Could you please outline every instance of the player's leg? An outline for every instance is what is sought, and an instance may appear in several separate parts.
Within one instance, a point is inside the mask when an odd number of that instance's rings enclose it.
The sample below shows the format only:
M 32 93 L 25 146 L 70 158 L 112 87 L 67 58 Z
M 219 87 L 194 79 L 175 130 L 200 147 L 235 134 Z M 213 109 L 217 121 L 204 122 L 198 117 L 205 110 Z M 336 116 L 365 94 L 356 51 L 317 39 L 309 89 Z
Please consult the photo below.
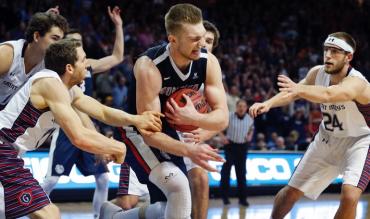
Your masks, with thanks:
M 130 166 L 126 163 L 121 164 L 121 165 L 119 185 L 118 187 L 116 199 L 112 200 L 111 202 L 121 207 L 122 209 L 127 210 L 133 208 L 137 205 L 139 201 L 139 197 L 148 197 L 149 193 L 148 189 L 146 185 L 139 182 L 137 176 Z
M 303 192 L 288 185 L 281 189 L 275 197 L 274 202 L 273 208 L 271 216 L 272 219 L 283 219 L 289 212 L 297 201 L 305 194 Z
M 340 199 L 340 205 L 338 209 L 334 218 L 337 219 L 354 219 L 356 216 L 356 211 L 357 205 L 363 191 L 359 188 L 351 185 L 343 185 L 342 188 Z
M 32 219 L 58 219 L 61 217 L 60 212 L 58 208 L 55 204 L 50 203 L 50 204 L 28 215 Z
M 282 219 L 292 208 L 297 201 L 304 195 L 309 198 L 316 199 L 322 192 L 339 174 L 339 169 L 333 165 L 338 158 L 333 155 L 333 149 L 337 148 L 337 145 L 333 146 L 328 143 L 328 141 L 322 141 L 322 139 L 327 137 L 319 133 L 319 134 L 315 136 L 315 140 L 311 143 L 308 149 L 300 161 L 287 186 L 280 190 L 276 196 L 274 202 L 273 210 L 271 216 L 272 219 Z
M 108 169 L 105 163 L 98 162 L 95 155 L 91 153 L 83 151 L 79 149 L 79 155 L 76 164 L 77 167 L 84 176 L 94 175 L 95 179 L 96 185 L 93 198 L 93 208 L 94 218 L 98 218 L 98 217 L 102 204 L 108 200 L 108 190 L 109 184 Z
M 188 158 L 184 158 L 185 163 L 191 190 L 192 204 L 192 219 L 203 219 L 207 218 L 208 209 L 209 201 L 209 187 L 208 176 L 206 171 L 195 164 Z
M 0 192 L 1 190 L 0 199 L 0 218 L 17 218 L 28 215 L 41 209 L 46 208 L 47 212 L 53 212 L 55 216 L 50 218 L 55 218 L 59 217 L 58 211 L 55 208 L 46 206 L 50 205 L 50 201 L 47 195 L 33 176 L 29 169 L 24 167 L 24 160 L 18 157 L 18 151 L 8 144 L 0 143 Z
M 246 199 L 246 158 L 247 152 L 246 145 L 242 144 L 235 144 L 233 149 L 235 152 L 234 151 L 235 159 L 235 169 L 237 180 L 238 196 L 239 200 L 239 204 L 244 206 L 248 208 L 249 204 Z
M 41 184 L 41 186 L 49 196 L 56 185 L 61 175 L 66 175 L 68 176 L 77 158 L 79 151 L 76 147 L 72 145 L 68 138 L 62 130 L 59 128 L 54 132 L 50 146 L 49 157 L 48 169 L 45 178 Z
M 347 219 L 355 218 L 356 214 L 357 205 L 362 193 L 366 188 L 369 182 L 370 162 L 370 152 L 369 148 L 370 142 L 370 136 L 365 136 L 367 137 L 353 138 L 345 140 L 339 139 L 341 140 L 338 146 L 348 148 L 342 157 L 343 161 L 343 170 L 342 168 L 343 176 L 343 182 L 341 194 L 340 199 L 340 205 L 336 213 L 335 217 L 336 219 L 349 218 Z

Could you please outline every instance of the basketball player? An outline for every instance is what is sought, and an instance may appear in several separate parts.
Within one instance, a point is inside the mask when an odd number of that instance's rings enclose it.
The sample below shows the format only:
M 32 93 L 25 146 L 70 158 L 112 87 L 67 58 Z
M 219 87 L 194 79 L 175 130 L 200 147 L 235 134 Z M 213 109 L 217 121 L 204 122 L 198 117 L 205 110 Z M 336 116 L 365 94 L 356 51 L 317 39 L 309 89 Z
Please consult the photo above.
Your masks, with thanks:
M 68 24 L 65 18 L 55 13 L 51 13 L 39 12 L 32 16 L 26 29 L 25 39 L 4 42 L 0 44 L 0 110 L 3 109 L 12 96 L 19 88 L 23 84 L 36 72 L 44 68 L 44 58 L 45 52 L 49 45 L 63 38 L 64 34 L 68 29 Z
M 192 199 L 192 219 L 198 219 L 207 218 L 209 195 L 209 186 L 207 172 L 194 163 L 188 158 L 184 158 L 188 177 L 190 183 Z M 135 173 L 129 166 L 128 164 L 121 164 L 120 184 L 121 184 L 119 192 L 116 199 L 111 201 L 125 210 L 133 208 L 138 204 L 140 198 L 144 199 L 148 197 L 149 193 L 147 187 L 139 182 Z M 210 52 L 218 46 L 220 35 L 218 30 L 215 25 L 208 21 L 204 20 L 203 24 L 206 30 L 205 39 L 205 48 Z M 197 129 L 188 133 L 182 133 L 183 140 L 189 143 L 193 142 L 197 143 L 207 141 L 219 132 L 213 131 Z
M 0 213 L 0 218 L 17 218 L 30 213 L 32 218 L 61 218 L 56 206 L 51 203 L 48 197 L 31 173 L 29 169 L 25 168 L 23 160 L 18 156 L 18 152 L 33 150 L 42 144 L 51 134 L 55 128 L 56 124 L 60 125 L 72 142 L 77 146 L 92 153 L 109 155 L 117 163 L 123 163 L 126 149 L 124 144 L 84 127 L 73 107 L 101 121 L 114 126 L 135 125 L 142 134 L 150 134 L 161 129 L 160 114 L 155 112 L 146 112 L 142 115 L 136 116 L 103 105 L 91 98 L 83 94 L 81 90 L 75 85 L 81 83 L 85 76 L 86 66 L 86 58 L 80 42 L 75 40 L 62 40 L 53 44 L 47 49 L 45 59 L 45 69 L 34 74 L 19 90 L 0 113 L 0 152 L 2 168 L 0 168 L 0 183 L 3 193 L 1 200 L 3 204 Z
M 253 117 L 266 112 L 271 108 L 285 105 L 299 98 L 320 104 L 323 115 L 323 119 L 318 132 L 295 171 L 287 186 L 276 195 L 271 218 L 276 219 L 284 218 L 296 202 L 304 195 L 309 198 L 316 199 L 320 194 L 339 174 L 343 174 L 343 182 L 340 199 L 340 205 L 335 215 L 336 219 L 342 218 L 348 219 L 355 218 L 358 200 L 368 184 L 370 167 L 370 155 L 369 151 L 370 137 L 369 119 L 370 95 L 368 91 L 369 83 L 360 72 L 350 66 L 356 47 L 354 39 L 348 34 L 344 32 L 337 32 L 329 35 L 324 44 L 324 65 L 316 66 L 311 69 L 303 80 L 298 85 L 285 76 L 278 76 L 280 92 L 272 98 L 262 103 L 255 103 L 250 109 L 250 113 Z
M 136 87 L 129 91 L 133 92 L 129 97 L 129 104 L 132 112 L 140 112 L 150 109 L 160 112 L 166 107 L 170 107 L 172 112 L 168 115 L 169 122 L 176 124 L 194 125 L 201 128 L 219 131 L 225 128 L 228 121 L 226 99 L 221 79 L 221 72 L 219 64 L 216 58 L 204 49 L 204 38 L 206 31 L 203 26 L 201 10 L 190 4 L 178 4 L 171 7 L 165 17 L 165 22 L 169 43 L 148 49 L 136 62 L 134 68 Z M 150 192 L 151 205 L 146 208 L 136 208 L 123 212 L 108 203 L 102 205 L 101 218 L 123 217 L 128 218 L 156 218 L 160 217 L 169 218 L 190 218 L 191 210 L 191 198 L 189 184 L 185 174 L 186 170 L 182 156 L 186 156 L 200 166 L 210 171 L 216 170 L 207 163 L 207 160 L 224 161 L 209 145 L 200 143 L 196 144 L 181 142 L 176 131 L 169 127 L 168 121 L 164 121 L 162 132 L 148 136 L 141 136 L 132 128 L 121 129 L 119 134 L 129 146 L 129 152 L 126 160 L 138 176 L 140 182 L 147 184 Z M 211 113 L 205 114 L 198 113 L 187 96 L 187 103 L 181 110 L 173 100 L 170 106 L 165 105 L 166 101 L 171 94 L 181 88 L 191 88 L 197 90 L 205 83 L 205 96 L 212 109 Z
M 49 195 L 62 175 L 69 175 L 74 164 L 76 164 L 77 167 L 84 176 L 94 175 L 96 183 L 96 186 L 93 199 L 93 206 L 94 218 L 97 218 L 102 204 L 105 200 L 107 202 L 109 181 L 107 172 L 108 172 L 106 164 L 102 162 L 97 162 L 95 155 L 84 151 L 73 145 L 63 131 L 58 128 L 53 135 L 53 139 L 51 145 L 49 157 L 49 166 L 46 178 L 41 185 L 46 193 Z M 120 9 L 116 6 L 112 10 L 108 6 L 108 14 L 115 26 L 116 33 L 114 46 L 112 55 L 97 60 L 95 59 L 87 59 L 88 70 L 82 87 L 86 95 L 92 96 L 93 90 L 92 74 L 103 72 L 108 70 L 123 61 L 124 45 L 122 22 L 120 14 Z M 72 30 L 66 34 L 66 38 L 72 38 L 82 42 L 82 35 L 76 30 Z M 95 130 L 93 122 L 85 114 L 80 115 L 85 126 L 91 129 Z

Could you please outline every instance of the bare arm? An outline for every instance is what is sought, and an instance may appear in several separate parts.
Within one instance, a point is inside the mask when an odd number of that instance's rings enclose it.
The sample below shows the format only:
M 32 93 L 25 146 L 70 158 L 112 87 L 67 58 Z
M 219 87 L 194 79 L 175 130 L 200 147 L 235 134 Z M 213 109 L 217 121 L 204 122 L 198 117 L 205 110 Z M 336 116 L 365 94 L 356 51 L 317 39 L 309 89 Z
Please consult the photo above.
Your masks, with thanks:
M 93 98 L 83 94 L 81 90 L 76 85 L 72 88 L 75 95 L 73 102 L 73 106 L 92 117 L 100 121 L 110 125 L 119 127 L 132 125 L 136 126 L 139 130 L 144 131 L 144 134 L 147 134 L 146 131 L 153 132 L 157 132 L 161 130 L 161 126 L 160 113 L 152 112 L 147 112 L 142 115 L 132 115 L 120 110 L 105 106 Z
M 268 112 L 271 108 L 283 106 L 288 104 L 294 101 L 299 98 L 297 95 L 291 94 L 289 92 L 285 91 L 281 91 L 273 97 L 266 101 L 262 103 L 256 103 L 251 106 L 249 110 L 249 114 L 254 118 L 260 114 Z M 306 77 L 302 80 L 298 83 L 300 84 L 305 85 L 311 85 L 315 83 L 315 79 L 320 66 L 315 66 L 308 72 Z
M 287 92 L 293 93 L 299 97 L 315 103 L 320 103 L 337 102 L 354 100 L 364 92 L 367 86 L 366 81 L 361 79 L 357 77 L 347 77 L 343 79 L 341 83 L 333 85 L 327 87 L 314 85 L 296 84 L 287 77 L 279 76 L 279 86 L 281 86 L 280 90 Z
M 5 44 L 0 46 L 0 77 L 5 76 L 9 71 L 13 61 L 13 56 L 14 56 L 13 52 L 14 50 L 12 46 L 7 44 Z
M 37 108 L 41 108 L 49 107 L 53 114 L 57 122 L 74 145 L 86 151 L 97 154 L 110 154 L 116 157 L 116 162 L 123 162 L 123 157 L 126 152 L 126 148 L 124 144 L 118 141 L 106 137 L 93 130 L 84 127 L 80 119 L 77 114 L 73 109 L 70 103 L 71 100 L 68 92 L 65 86 L 61 82 L 54 78 L 42 78 L 33 83 L 31 94 L 31 103 Z
M 97 60 L 95 59 L 87 59 L 87 64 L 89 67 L 90 65 L 93 70 L 93 74 L 103 72 L 108 70 L 117 65 L 123 61 L 124 47 L 124 41 L 122 24 L 122 20 L 120 16 L 120 11 L 119 7 L 115 6 L 111 12 L 110 7 L 108 7 L 108 13 L 111 19 L 115 26 L 116 35 L 115 36 L 115 41 L 112 54 L 109 56 L 107 56 Z

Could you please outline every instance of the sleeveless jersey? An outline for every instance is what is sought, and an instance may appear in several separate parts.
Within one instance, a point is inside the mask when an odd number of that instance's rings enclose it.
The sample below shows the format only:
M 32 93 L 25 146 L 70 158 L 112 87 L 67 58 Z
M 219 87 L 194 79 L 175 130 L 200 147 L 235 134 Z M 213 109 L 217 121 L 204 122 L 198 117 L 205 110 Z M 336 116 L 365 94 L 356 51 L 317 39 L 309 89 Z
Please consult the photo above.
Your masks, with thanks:
M 59 76 L 56 72 L 46 69 L 44 69 L 33 76 L 27 81 L 11 99 L 2 111 L 0 111 L 0 141 L 5 141 L 10 143 L 19 150 L 26 151 L 33 150 L 40 146 L 53 132 L 57 125 L 54 120 L 52 113 L 49 109 L 41 110 L 35 108 L 31 103 L 30 98 L 30 94 L 33 81 L 40 78 L 49 77 L 54 77 L 61 81 Z
M 190 88 L 195 90 L 199 90 L 204 83 L 206 78 L 207 61 L 208 55 L 206 49 L 201 49 L 200 58 L 191 62 L 184 74 L 176 65 L 173 60 L 170 56 L 170 44 L 166 43 L 149 49 L 141 56 L 148 56 L 154 63 L 159 70 L 162 78 L 162 87 L 160 91 L 159 95 L 161 106 L 161 111 L 164 112 L 166 102 L 169 96 L 176 91 L 182 88 Z M 128 93 L 128 97 L 127 112 L 134 114 L 137 114 L 136 109 L 136 83 L 135 78 L 130 85 Z M 163 132 L 177 139 L 179 138 L 175 130 L 170 127 L 164 118 L 162 127 Z
M 321 130 L 335 137 L 356 137 L 370 134 L 370 104 L 364 105 L 360 104 L 353 100 L 354 101 L 349 101 L 330 103 L 325 103 L 319 104 L 323 115 L 323 119 L 320 125 L 320 130 Z M 323 66 L 319 70 L 315 80 L 315 85 L 318 85 L 326 87 L 330 86 L 330 74 L 325 73 Z M 358 71 L 353 68 L 349 68 L 348 73 L 346 77 L 358 77 L 365 81 L 369 83 L 363 75 Z
M 32 75 L 41 70 L 45 68 L 43 61 L 37 64 L 27 75 L 25 71 L 24 60 L 24 53 L 28 43 L 23 39 L 15 41 L 8 41 L 0 44 L 1 45 L 7 44 L 13 46 L 13 61 L 9 70 L 9 72 L 2 77 L 0 77 L 0 110 L 7 104 L 10 99 L 15 93 Z

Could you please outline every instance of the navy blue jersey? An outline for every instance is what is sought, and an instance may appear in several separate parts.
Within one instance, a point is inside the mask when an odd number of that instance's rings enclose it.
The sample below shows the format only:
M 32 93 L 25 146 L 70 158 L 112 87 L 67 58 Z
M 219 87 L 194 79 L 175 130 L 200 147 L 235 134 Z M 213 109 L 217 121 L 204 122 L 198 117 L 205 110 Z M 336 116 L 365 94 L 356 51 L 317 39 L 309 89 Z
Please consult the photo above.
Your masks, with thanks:
M 201 50 L 200 58 L 190 63 L 185 72 L 183 72 L 176 66 L 174 62 L 170 56 L 169 48 L 169 44 L 166 43 L 149 49 L 144 53 L 140 56 L 147 56 L 153 61 L 160 72 L 162 77 L 162 87 L 159 95 L 161 104 L 161 108 L 162 112 L 164 111 L 166 102 L 169 96 L 173 93 L 182 88 L 190 88 L 195 90 L 199 90 L 204 83 L 206 78 L 207 60 L 208 55 L 206 50 L 204 49 Z M 130 85 L 128 93 L 128 107 L 126 111 L 133 114 L 137 114 L 136 107 L 136 83 L 135 78 Z M 171 129 L 164 120 L 163 126 L 163 130 L 166 134 L 170 134 L 165 130 Z M 170 131 L 171 133 L 174 131 Z

